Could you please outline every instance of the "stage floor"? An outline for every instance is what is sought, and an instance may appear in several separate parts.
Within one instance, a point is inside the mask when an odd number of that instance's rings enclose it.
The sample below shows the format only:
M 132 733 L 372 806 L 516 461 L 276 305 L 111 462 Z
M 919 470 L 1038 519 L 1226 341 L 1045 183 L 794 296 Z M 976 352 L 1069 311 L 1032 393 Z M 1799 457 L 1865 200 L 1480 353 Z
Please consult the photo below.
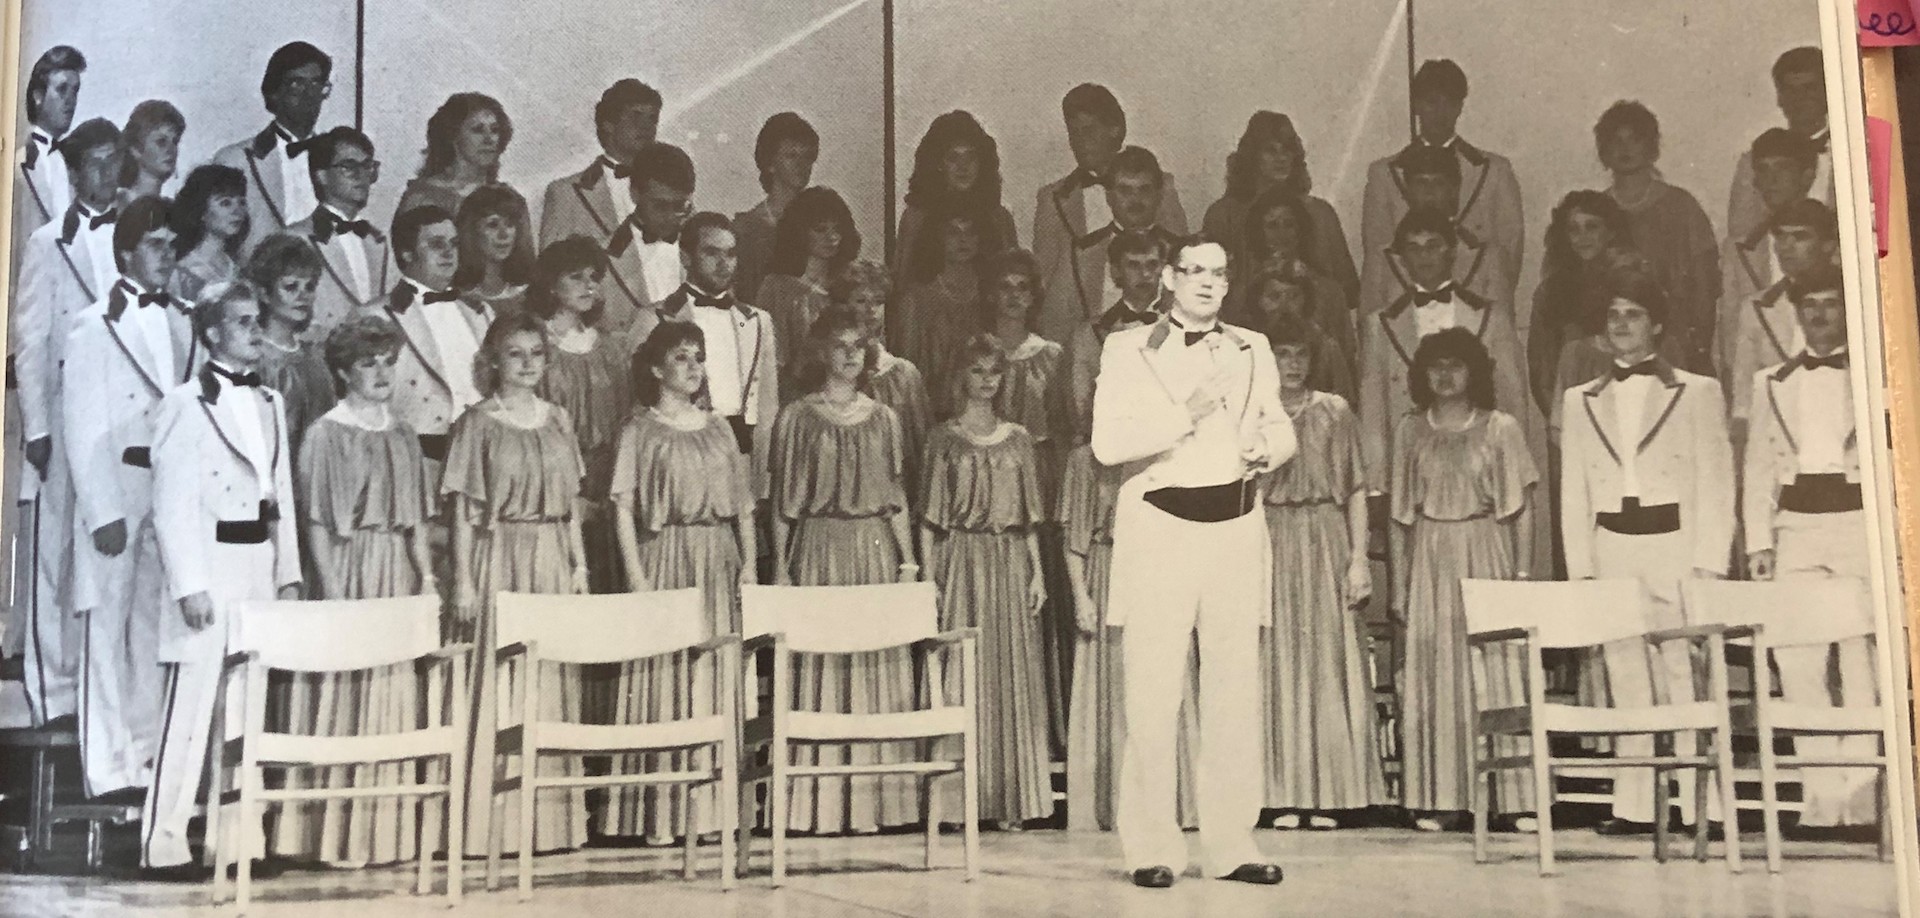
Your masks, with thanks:
M 1562 875 L 1548 880 L 1536 876 L 1531 836 L 1495 836 L 1498 864 L 1474 865 L 1468 835 L 1371 829 L 1321 833 L 1261 831 L 1258 843 L 1287 869 L 1279 887 L 1255 887 L 1188 876 L 1164 891 L 1135 889 L 1119 873 L 1115 836 L 1047 831 L 983 835 L 983 875 L 973 883 L 962 881 L 958 836 L 945 836 L 935 872 L 922 872 L 918 835 L 796 840 L 790 856 L 790 883 L 778 891 L 766 886 L 766 843 L 756 844 L 755 875 L 727 894 L 719 892 L 710 857 L 700 881 L 679 880 L 677 853 L 659 849 L 593 850 L 539 858 L 534 900 L 517 902 L 509 877 L 502 892 L 484 893 L 480 865 L 470 864 L 463 906 L 449 914 L 441 897 L 413 898 L 411 869 L 293 872 L 256 886 L 255 916 L 386 916 L 652 915 L 824 918 L 1043 916 L 1106 918 L 1219 915 L 1466 916 L 1871 916 L 1897 915 L 1894 865 L 1875 861 L 1871 845 L 1789 842 L 1786 871 L 1775 878 L 1766 873 L 1758 836 L 1748 839 L 1746 873 L 1734 877 L 1716 860 L 1653 862 L 1650 839 L 1613 839 L 1580 828 L 1559 834 Z M 205 889 L 92 878 L 0 876 L 0 915 L 47 918 L 141 915 L 173 916 L 231 914 L 203 907 Z

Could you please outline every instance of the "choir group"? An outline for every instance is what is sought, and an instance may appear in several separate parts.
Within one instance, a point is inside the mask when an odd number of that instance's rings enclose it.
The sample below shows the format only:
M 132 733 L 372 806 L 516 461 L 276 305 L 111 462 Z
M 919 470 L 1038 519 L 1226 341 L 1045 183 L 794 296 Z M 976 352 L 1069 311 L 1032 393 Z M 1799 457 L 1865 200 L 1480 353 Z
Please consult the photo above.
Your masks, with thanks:
M 1165 296 L 1197 237 L 1221 243 L 1232 258 L 1225 319 L 1269 338 L 1299 451 L 1261 483 L 1271 544 L 1272 627 L 1261 630 L 1266 802 L 1288 825 L 1332 829 L 1367 807 L 1401 805 L 1423 830 L 1456 827 L 1469 799 L 1471 697 L 1461 578 L 1639 577 L 1662 619 L 1678 624 L 1679 582 L 1689 577 L 1865 576 L 1866 558 L 1820 52 L 1789 50 L 1771 74 L 1786 124 L 1758 135 L 1740 161 L 1722 234 L 1692 194 L 1661 179 L 1659 121 L 1639 102 L 1615 103 L 1592 129 L 1609 187 L 1569 192 L 1551 214 L 1530 314 L 1515 304 L 1527 237 L 1514 165 L 1456 134 L 1469 85 L 1452 61 L 1427 61 L 1411 84 L 1418 136 L 1368 169 L 1357 259 L 1335 208 L 1314 193 L 1302 140 L 1286 114 L 1255 112 L 1229 158 L 1225 191 L 1193 229 L 1171 175 L 1151 150 L 1128 142 L 1126 111 L 1108 88 L 1083 83 L 1061 102 L 1072 166 L 1040 190 L 1025 233 L 1005 204 L 995 138 L 965 110 L 934 118 L 916 149 L 890 265 L 869 258 L 842 195 L 810 182 L 821 139 L 798 113 L 773 114 L 753 147 L 765 199 L 734 217 L 696 209 L 696 164 L 656 134 L 663 99 L 638 79 L 608 86 L 592 112 L 600 148 L 531 199 L 497 179 L 515 132 L 501 103 L 477 92 L 452 95 L 426 123 L 424 160 L 390 218 L 366 211 L 383 166 L 374 139 L 349 126 L 320 129 L 334 61 L 298 41 L 274 52 L 259 83 L 269 122 L 190 170 L 176 160 L 187 117 L 165 100 L 73 124 L 86 59 L 64 45 L 40 55 L 25 89 L 29 139 L 15 168 L 15 277 L 6 378 L 21 421 L 19 533 L 28 573 L 27 687 L 41 721 L 77 715 L 89 795 L 143 801 L 143 867 L 191 874 L 188 825 L 201 784 L 231 601 L 441 595 L 447 632 L 489 646 L 495 592 L 579 593 L 702 587 L 715 634 L 739 631 L 739 584 L 853 585 L 927 578 L 939 585 L 942 626 L 982 629 L 981 818 L 1011 830 L 1055 815 L 1051 762 L 1064 757 L 1070 825 L 1110 828 L 1123 735 L 1119 644 L 1106 620 L 1117 469 L 1097 462 L 1087 441 L 1103 341 L 1116 330 L 1167 322 Z M 410 811 L 388 800 L 291 809 L 273 822 L 270 848 L 281 857 L 357 865 L 413 858 Z M 376 728 L 418 716 L 395 673 L 374 670 L 275 687 L 281 729 Z M 632 790 L 541 809 L 537 849 L 577 848 L 594 835 L 666 842 L 689 830 L 670 797 Z M 803 784 L 789 813 L 798 832 L 873 832 L 918 818 L 910 783 L 825 778 Z M 1361 610 L 1377 592 L 1403 632 L 1400 794 L 1389 797 Z M 550 713 L 582 721 L 660 711 L 645 671 L 555 673 Z M 859 656 L 819 662 L 797 679 L 802 704 L 877 712 L 913 696 Z M 1871 820 L 1871 782 L 1807 780 L 1807 825 Z M 1845 653 L 1837 677 L 1782 673 L 1789 692 L 1872 691 Z M 1647 704 L 1611 656 L 1588 701 Z M 1645 829 L 1652 795 L 1624 787 L 1610 828 Z M 1526 829 L 1531 788 L 1512 785 L 1496 799 L 1508 827 Z M 482 850 L 491 806 L 469 805 L 469 851 Z M 493 711 L 494 667 L 475 667 L 479 712 Z M 347 784 L 366 777 L 336 768 L 286 779 Z M 1684 654 L 1654 686 L 1688 685 Z M 475 763 L 491 762 L 491 728 L 475 739 Z M 1482 693 L 1518 675 L 1482 671 Z M 1197 721 L 1194 674 L 1182 717 Z

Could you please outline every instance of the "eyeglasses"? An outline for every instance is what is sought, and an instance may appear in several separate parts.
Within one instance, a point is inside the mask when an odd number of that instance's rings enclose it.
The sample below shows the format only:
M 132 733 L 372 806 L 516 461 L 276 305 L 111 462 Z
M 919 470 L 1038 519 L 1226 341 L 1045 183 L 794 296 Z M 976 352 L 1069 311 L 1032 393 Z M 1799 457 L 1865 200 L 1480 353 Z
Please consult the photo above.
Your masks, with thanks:
M 282 79 L 282 87 L 287 90 L 305 93 L 318 92 L 323 98 L 331 95 L 333 85 L 330 80 L 296 76 L 287 76 Z
M 337 161 L 329 167 L 340 171 L 350 178 L 377 177 L 381 168 L 381 163 L 377 160 L 360 161 L 356 160 Z
M 1209 276 L 1216 280 L 1224 281 L 1228 279 L 1228 269 L 1224 267 L 1210 268 L 1200 265 L 1176 265 L 1173 270 L 1179 275 L 1189 278 L 1197 278 L 1203 275 Z

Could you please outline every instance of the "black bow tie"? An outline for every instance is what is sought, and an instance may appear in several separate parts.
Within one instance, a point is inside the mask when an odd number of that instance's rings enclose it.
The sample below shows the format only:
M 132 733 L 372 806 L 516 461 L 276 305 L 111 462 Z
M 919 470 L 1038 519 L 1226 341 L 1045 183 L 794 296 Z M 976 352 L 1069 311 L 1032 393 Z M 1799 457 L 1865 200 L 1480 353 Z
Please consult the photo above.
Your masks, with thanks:
M 109 299 L 107 317 L 116 322 L 129 306 L 136 308 L 143 308 L 153 306 L 164 308 L 178 305 L 176 301 L 166 292 L 142 292 L 123 280 L 116 284 Z
M 703 293 L 689 285 L 683 286 L 693 306 L 725 310 L 732 308 L 735 304 L 733 296 L 730 292 L 721 294 L 716 296 Z
M 416 301 L 416 289 L 412 284 L 404 283 L 395 287 L 390 298 L 390 309 L 397 314 L 405 313 Z M 418 295 L 418 301 L 426 305 L 456 301 L 460 298 L 457 293 L 449 291 L 426 291 Z
M 1810 138 L 1809 142 L 1817 153 L 1826 153 L 1830 151 L 1830 134 L 1824 134 L 1817 138 Z
M 1108 181 L 1107 177 L 1098 172 L 1087 167 L 1078 167 L 1068 177 L 1062 186 L 1063 191 L 1068 192 L 1090 187 L 1099 186 L 1104 187 Z
M 35 167 L 40 154 L 40 145 L 46 145 L 49 155 L 59 150 L 59 143 L 48 135 L 35 131 L 30 134 L 30 141 L 24 155 L 24 168 L 30 171 Z
M 1612 368 L 1612 378 L 1616 381 L 1622 381 L 1637 376 L 1653 376 L 1657 374 L 1656 362 L 1652 360 L 1645 360 L 1631 366 L 1622 366 L 1615 364 Z
M 95 215 L 89 220 L 88 225 L 89 229 L 98 229 L 104 225 L 113 224 L 117 219 L 117 211 L 113 209 L 109 209 L 99 214 Z
M 1452 284 L 1447 284 L 1436 290 L 1432 291 L 1414 290 L 1413 295 L 1413 302 L 1416 307 L 1439 303 L 1451 302 L 1454 294 L 1454 288 Z
M 1185 344 L 1190 347 L 1200 342 L 1209 336 L 1220 333 L 1221 328 L 1217 325 L 1202 331 L 1185 331 Z
M 600 164 L 612 177 L 618 180 L 628 180 L 633 172 L 631 164 L 617 162 L 604 154 L 600 159 Z
M 1845 371 L 1849 366 L 1848 352 L 1838 351 L 1824 356 L 1816 356 L 1809 352 L 1804 353 L 1801 358 L 1802 367 L 1808 370 L 1825 368 Z
M 320 208 L 314 214 L 314 238 L 317 243 L 325 245 L 336 234 L 351 233 L 363 239 L 372 238 L 379 239 L 380 235 L 370 222 L 363 219 L 346 219 L 325 208 Z
M 642 244 L 651 245 L 662 242 L 670 244 L 678 244 L 678 232 L 658 234 L 642 226 L 639 233 Z
M 290 134 L 276 127 L 275 133 L 278 137 L 288 159 L 300 158 L 307 152 L 314 142 L 315 138 L 311 137 L 305 140 L 294 139 Z
M 216 375 L 226 380 L 228 384 L 241 387 L 258 388 L 262 383 L 261 377 L 257 371 L 234 372 L 210 362 L 206 365 Z

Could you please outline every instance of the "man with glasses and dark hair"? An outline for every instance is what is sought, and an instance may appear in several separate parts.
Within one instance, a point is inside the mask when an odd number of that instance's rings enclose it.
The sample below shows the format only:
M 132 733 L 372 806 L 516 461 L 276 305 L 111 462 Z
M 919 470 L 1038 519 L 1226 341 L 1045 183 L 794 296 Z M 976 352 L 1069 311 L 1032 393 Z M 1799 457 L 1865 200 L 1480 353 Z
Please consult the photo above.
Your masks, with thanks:
M 388 289 L 388 239 L 363 216 L 380 168 L 373 143 L 363 132 L 342 125 L 314 137 L 306 157 L 319 205 L 306 216 L 288 227 L 288 232 L 312 241 L 323 258 L 323 276 L 316 295 L 311 322 L 304 339 L 320 343 L 350 313 Z
M 603 329 L 624 334 L 643 314 L 680 288 L 685 276 L 678 234 L 691 211 L 696 175 L 693 163 L 681 148 L 665 143 L 651 143 L 632 162 L 629 188 L 633 209 L 628 219 L 613 232 L 606 244 L 611 285 Z
M 641 150 L 654 142 L 663 101 L 657 90 L 636 79 L 621 79 L 605 89 L 594 109 L 595 130 L 603 153 L 579 173 L 565 175 L 550 182 L 545 190 L 539 230 L 540 249 L 574 235 L 590 238 L 603 246 L 632 213 L 634 199 L 626 192 L 633 162 Z
M 261 84 L 261 94 L 274 120 L 258 134 L 225 147 L 214 156 L 213 163 L 238 169 L 247 176 L 250 219 L 250 242 L 279 231 L 312 212 L 318 204 L 305 156 L 326 98 L 331 94 L 332 58 L 309 43 L 298 41 L 283 45 L 270 56 Z
M 1129 733 L 1121 764 L 1116 820 L 1126 866 L 1135 885 L 1164 889 L 1186 868 L 1188 846 L 1176 817 L 1175 734 L 1187 676 L 1187 654 L 1167 649 L 1188 646 L 1197 631 L 1202 672 L 1197 792 L 1203 867 L 1208 876 L 1257 884 L 1280 883 L 1282 870 L 1261 855 L 1249 831 L 1259 816 L 1264 789 L 1257 639 L 1261 623 L 1270 621 L 1270 541 L 1260 505 L 1260 476 L 1282 465 L 1297 448 L 1293 426 L 1280 400 L 1278 371 L 1269 342 L 1261 333 L 1220 323 L 1218 314 L 1228 286 L 1226 250 L 1218 243 L 1198 236 L 1174 244 L 1160 283 L 1172 294 L 1169 312 L 1154 323 L 1114 332 L 1106 338 L 1094 400 L 1091 448 L 1102 465 L 1130 464 L 1116 499 L 1109 625 L 1123 625 L 1124 702 Z

